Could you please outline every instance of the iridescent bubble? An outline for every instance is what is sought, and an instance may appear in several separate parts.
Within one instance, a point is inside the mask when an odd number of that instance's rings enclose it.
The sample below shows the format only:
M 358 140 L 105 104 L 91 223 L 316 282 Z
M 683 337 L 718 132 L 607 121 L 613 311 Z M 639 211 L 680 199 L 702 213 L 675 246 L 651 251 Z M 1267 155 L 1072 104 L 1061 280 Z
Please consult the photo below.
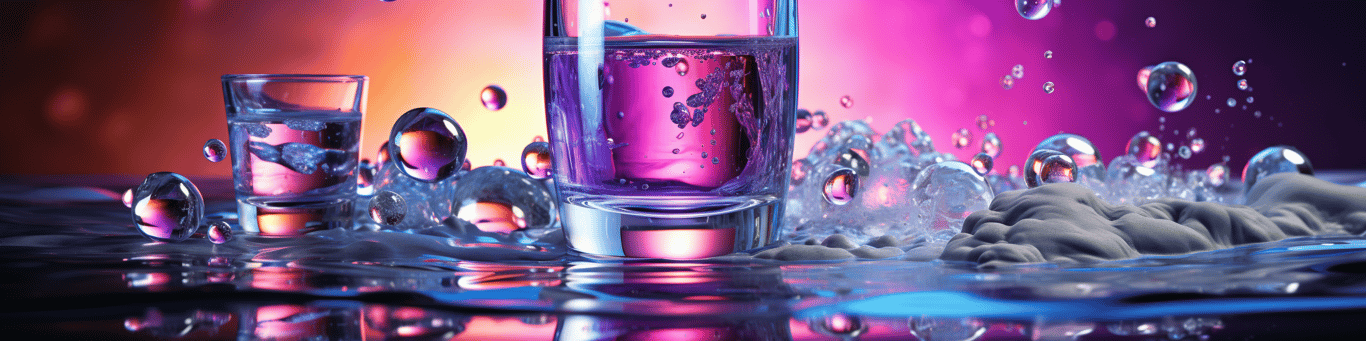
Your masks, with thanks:
M 533 142 L 524 147 L 522 154 L 522 168 L 525 173 L 535 179 L 543 179 L 548 178 L 551 174 L 551 167 L 552 163 L 550 145 L 545 142 Z
M 1208 167 L 1206 171 L 1210 184 L 1216 187 L 1221 186 L 1229 181 L 1231 171 L 1227 165 L 1223 163 L 1217 163 Z
M 840 168 L 831 173 L 826 179 L 823 188 L 823 196 L 828 203 L 836 205 L 843 205 L 847 204 L 854 199 L 858 192 L 859 188 L 859 181 L 858 176 L 853 169 L 845 168 Z
M 662 95 L 667 98 L 671 98 L 674 93 L 674 89 L 670 86 L 665 86 L 662 91 Z
M 1195 138 L 1190 141 L 1188 145 L 1192 152 L 1197 153 L 1202 152 L 1205 148 L 1205 141 L 1201 138 Z
M 407 205 L 404 198 L 395 192 L 385 190 L 377 193 L 372 197 L 369 203 L 369 213 L 370 217 L 375 223 L 383 225 L 398 225 L 403 221 L 407 213 Z
M 1155 18 L 1153 17 L 1149 17 L 1145 19 L 1145 26 L 1151 28 L 1155 27 L 1157 23 Z
M 1066 155 L 1058 151 L 1047 149 L 1036 149 L 1028 157 L 1023 168 L 1024 173 L 1023 177 L 1027 186 L 1031 188 L 1037 187 L 1045 182 L 1042 181 L 1042 175 L 1044 171 L 1045 160 L 1051 157 L 1061 155 Z
M 1246 71 L 1246 61 L 1239 60 L 1234 63 L 1232 67 L 1233 73 L 1238 76 L 1243 76 Z
M 829 119 L 825 112 L 820 110 L 816 110 L 812 115 L 812 129 L 822 129 L 829 125 Z
M 220 162 L 225 158 L 227 151 L 225 144 L 220 139 L 209 139 L 203 147 L 203 154 L 206 159 L 211 162 Z
M 1146 94 L 1148 90 L 1148 82 L 1151 73 L 1153 69 L 1153 66 L 1148 66 L 1142 68 L 1138 71 L 1137 78 L 1138 85 L 1142 91 Z
M 1191 70 L 1186 65 L 1176 62 L 1166 62 L 1153 66 L 1147 85 L 1147 95 L 1149 102 L 1159 109 L 1168 112 L 1175 112 L 1185 109 L 1195 100 L 1198 86 L 1196 79 Z
M 1239 79 L 1237 83 L 1238 90 L 1239 89 L 1245 91 L 1249 89 L 1248 81 L 1245 79 Z
M 1053 0 L 1015 0 L 1015 6 L 1018 12 L 1023 18 L 1031 20 L 1037 20 L 1046 16 L 1051 10 L 1053 6 Z
M 214 244 L 223 244 L 233 239 L 233 233 L 229 224 L 223 221 L 215 221 L 207 226 L 206 238 Z
M 993 158 L 985 153 L 978 153 L 971 159 L 970 164 L 975 171 L 980 175 L 985 175 L 991 171 L 993 167 Z
M 964 128 L 960 128 L 951 135 L 951 139 L 955 147 L 961 149 L 967 147 L 971 142 L 972 134 L 968 129 Z
M 148 175 L 135 191 L 132 208 L 132 218 L 140 233 L 154 241 L 167 242 L 178 242 L 188 239 L 198 228 L 203 215 L 203 199 L 197 187 L 186 178 L 178 174 L 169 172 L 159 172 Z
M 134 196 L 133 189 L 129 188 L 123 193 L 122 200 L 123 204 L 128 208 L 132 207 Z
M 791 172 L 791 185 L 799 185 L 803 183 L 808 174 L 811 170 L 811 163 L 805 159 L 799 159 L 793 162 Z
M 1053 82 L 1049 81 L 1050 82 L 1045 82 L 1043 85 L 1043 89 L 1046 93 L 1050 94 L 1054 92 L 1055 88 Z
M 1001 84 L 1003 88 L 1008 90 L 1012 88 L 1013 88 L 1014 78 L 1010 75 L 1004 75 L 1001 80 Z
M 495 111 L 502 109 L 507 104 L 507 96 L 504 90 L 500 87 L 496 85 L 490 85 L 481 90 L 480 97 L 482 103 L 488 110 Z
M 1057 151 L 1069 156 L 1075 163 L 1078 168 L 1082 168 L 1093 165 L 1099 165 L 1104 159 L 1099 153 L 1098 149 L 1086 138 L 1078 135 L 1065 133 L 1051 136 L 1037 145 L 1035 149 L 1045 149 Z
M 805 109 L 797 109 L 795 115 L 795 125 L 794 123 L 796 133 L 803 133 L 809 130 L 812 126 L 812 113 Z
M 1232 98 L 1228 98 L 1226 101 L 1227 106 L 1229 107 L 1233 107 L 1235 106 L 1237 102 L 1236 100 Z
M 676 73 L 680 76 L 686 76 L 689 70 L 689 63 L 684 59 L 680 59 L 673 67 Z
M 1011 70 L 1011 76 L 1016 79 L 1022 79 L 1023 77 L 1023 66 L 1020 64 L 1016 64 L 1018 65 L 1013 66 Z
M 1250 96 L 1246 98 L 1246 103 L 1250 104 L 1253 103 L 1254 99 L 1252 96 Z
M 1053 56 L 1053 52 L 1050 50 L 1046 50 L 1044 54 L 1044 57 L 1047 59 L 1051 59 Z
M 976 119 L 976 124 L 978 128 L 983 130 L 987 130 L 994 125 L 994 120 L 989 119 L 988 115 L 979 115 Z
M 984 135 L 983 142 L 981 149 L 981 152 L 993 158 L 998 157 L 1002 147 L 1000 138 L 993 131 Z
M 839 99 L 839 103 L 842 107 L 847 108 L 851 108 L 854 104 L 852 99 L 850 96 L 846 95 L 844 96 L 843 96 Z
M 463 162 L 467 148 L 467 138 L 460 126 L 454 119 L 440 110 L 429 108 L 416 108 L 405 113 L 396 121 L 391 131 L 388 149 L 396 165 L 409 177 L 423 182 L 437 182 L 451 176 Z
M 1278 145 L 1263 150 L 1250 158 L 1242 173 L 1242 178 L 1245 185 L 1249 190 L 1260 180 L 1277 173 L 1290 172 L 1297 172 L 1301 174 L 1313 175 L 1313 168 L 1308 158 L 1301 152 L 1294 147 L 1283 145 Z
M 1165 150 L 1168 151 L 1173 151 L 1174 149 L 1175 148 L 1173 143 L 1167 142 Z
M 1183 159 L 1189 159 L 1192 155 L 1192 149 L 1187 146 L 1182 146 L 1178 148 L 1178 156 L 1182 158 Z
M 536 180 L 523 173 L 503 167 L 490 166 L 477 168 L 462 176 L 460 183 L 452 194 L 452 210 L 453 216 L 471 223 L 480 231 L 507 234 L 516 231 L 523 231 L 532 236 L 538 236 L 547 233 L 557 219 L 553 197 L 543 181 Z

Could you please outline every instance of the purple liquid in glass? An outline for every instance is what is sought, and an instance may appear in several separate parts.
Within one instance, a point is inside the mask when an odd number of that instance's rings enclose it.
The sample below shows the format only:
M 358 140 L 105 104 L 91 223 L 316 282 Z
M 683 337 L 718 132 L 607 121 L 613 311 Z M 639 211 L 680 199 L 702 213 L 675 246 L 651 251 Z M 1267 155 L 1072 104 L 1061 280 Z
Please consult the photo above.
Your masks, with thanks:
M 780 214 L 790 165 L 795 106 L 796 38 L 707 38 L 682 40 L 664 36 L 607 37 L 600 63 L 595 55 L 581 55 L 573 38 L 547 38 L 545 67 L 548 121 L 555 177 L 567 234 L 574 249 L 587 253 L 634 257 L 699 258 L 762 246 L 772 238 L 771 213 Z M 681 249 L 670 251 L 639 247 L 682 236 L 698 236 L 697 240 L 674 241 Z M 717 229 L 734 229 L 728 238 L 714 238 Z M 660 91 L 669 86 L 676 92 L 667 98 Z M 706 233 L 681 233 L 687 229 Z M 698 245 L 721 242 L 729 245 Z M 580 70 L 594 70 L 594 74 L 585 74 Z

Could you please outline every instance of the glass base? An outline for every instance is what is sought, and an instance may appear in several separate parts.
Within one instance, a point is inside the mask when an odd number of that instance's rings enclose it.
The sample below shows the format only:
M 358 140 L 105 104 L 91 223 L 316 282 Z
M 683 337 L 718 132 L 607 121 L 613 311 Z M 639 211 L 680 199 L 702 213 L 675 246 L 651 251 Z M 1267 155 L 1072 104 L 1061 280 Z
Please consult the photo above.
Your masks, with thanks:
M 656 212 L 643 212 L 636 214 L 624 211 L 610 211 L 561 201 L 560 215 L 569 247 L 575 251 L 589 255 L 638 258 L 683 259 L 701 259 L 760 248 L 775 240 L 782 214 L 782 199 L 777 199 L 738 209 L 724 210 L 712 215 L 700 215 L 695 212 L 676 217 Z
M 239 223 L 246 232 L 263 236 L 296 236 L 316 231 L 337 228 L 349 228 L 353 220 L 353 198 L 343 198 L 321 202 L 275 202 L 259 204 L 238 200 Z

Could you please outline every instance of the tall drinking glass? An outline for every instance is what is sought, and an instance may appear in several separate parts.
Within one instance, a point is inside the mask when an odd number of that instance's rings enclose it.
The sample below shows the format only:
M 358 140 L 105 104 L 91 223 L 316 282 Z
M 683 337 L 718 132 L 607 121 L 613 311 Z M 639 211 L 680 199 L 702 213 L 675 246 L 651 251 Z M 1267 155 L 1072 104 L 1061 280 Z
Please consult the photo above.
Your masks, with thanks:
M 224 75 L 222 79 L 230 137 L 233 172 L 240 224 L 246 231 L 269 236 L 297 235 L 317 230 L 351 226 L 352 206 L 356 193 L 356 171 L 361 124 L 366 101 L 365 92 L 368 82 L 366 76 L 312 75 Z
M 630 0 L 549 0 L 545 10 L 544 69 L 547 118 L 562 223 L 570 246 L 576 251 L 592 255 L 646 258 L 689 259 L 711 257 L 760 247 L 774 240 L 782 214 L 792 153 L 797 69 L 797 26 L 795 4 L 790 0 L 638 1 Z

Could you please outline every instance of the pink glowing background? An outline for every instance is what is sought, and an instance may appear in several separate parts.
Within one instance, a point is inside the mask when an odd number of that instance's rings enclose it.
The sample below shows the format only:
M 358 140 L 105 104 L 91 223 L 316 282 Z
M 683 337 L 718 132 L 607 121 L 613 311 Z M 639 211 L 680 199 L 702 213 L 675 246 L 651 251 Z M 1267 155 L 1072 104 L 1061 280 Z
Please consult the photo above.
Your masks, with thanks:
M 1359 98 L 1366 85 L 1366 36 L 1356 19 L 1366 6 L 1360 2 L 1248 3 L 1173 1 L 1066 1 L 1040 21 L 1021 19 L 1009 1 L 801 1 L 799 107 L 825 110 L 833 121 L 867 118 L 881 132 L 903 118 L 915 118 L 935 139 L 938 150 L 951 150 L 964 161 L 977 151 L 983 132 L 972 125 L 977 115 L 987 115 L 1005 143 L 997 170 L 1021 163 L 1035 143 L 1058 131 L 1084 135 L 1097 145 L 1106 161 L 1120 153 L 1129 137 L 1139 130 L 1156 130 L 1165 116 L 1164 141 L 1181 142 L 1186 129 L 1194 127 L 1211 147 L 1185 164 L 1200 169 L 1229 154 L 1235 172 L 1254 152 L 1272 144 L 1292 144 L 1303 150 L 1319 168 L 1366 168 L 1357 143 L 1366 129 L 1366 104 Z M 167 170 L 189 175 L 229 176 L 230 162 L 209 163 L 199 154 L 205 139 L 228 139 L 219 76 L 238 73 L 368 74 L 371 80 L 361 156 L 371 159 L 395 119 L 408 109 L 426 106 L 447 111 L 459 121 L 471 142 L 468 157 L 476 167 L 501 159 L 516 164 L 522 146 L 545 133 L 541 67 L 542 1 L 230 1 L 196 0 L 179 2 L 7 2 L 0 5 L 0 74 L 5 75 L 0 107 L 8 122 L 0 126 L 6 173 L 148 173 Z M 1135 84 L 1139 68 L 1169 60 L 1179 61 L 1193 68 L 1200 85 L 1197 102 L 1183 112 L 1165 113 L 1148 104 Z M 480 90 L 493 83 L 508 91 L 507 107 L 494 113 L 480 104 Z M 1255 92 L 1239 91 L 1230 67 L 1237 60 L 1250 58 L 1247 77 Z M 963 126 L 974 133 L 971 147 L 954 150 L 948 136 Z M 795 155 L 802 157 L 824 130 L 799 134 Z M 1024 76 L 1008 91 L 999 82 L 1017 64 L 1024 65 Z M 1041 88 L 1046 80 L 1056 84 L 1056 92 L 1047 95 Z M 853 107 L 840 107 L 840 96 L 851 96 Z M 1154 29 L 1143 25 L 1148 16 L 1158 19 Z M 1239 101 L 1232 109 L 1223 103 L 1230 97 Z

